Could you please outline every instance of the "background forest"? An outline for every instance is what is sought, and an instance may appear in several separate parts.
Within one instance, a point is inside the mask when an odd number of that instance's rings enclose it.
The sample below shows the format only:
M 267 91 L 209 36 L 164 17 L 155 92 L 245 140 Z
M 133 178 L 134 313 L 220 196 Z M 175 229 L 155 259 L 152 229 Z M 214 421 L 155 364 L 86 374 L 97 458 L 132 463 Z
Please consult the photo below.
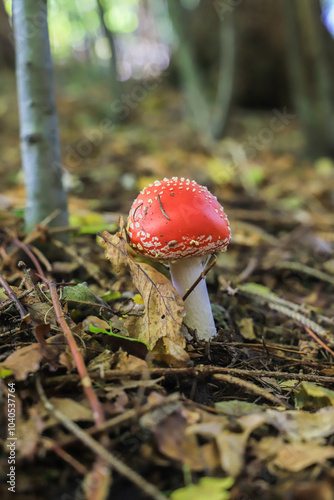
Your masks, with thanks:
M 334 234 L 334 0 L 0 0 L 0 447 L 0 498 L 35 499 L 142 499 L 171 500 L 334 499 L 334 334 Z M 230 221 L 232 236 L 227 252 L 216 254 L 205 272 L 217 334 L 210 342 L 202 341 L 200 333 L 186 326 L 185 301 L 171 284 L 168 266 L 142 258 L 129 248 L 120 215 L 125 223 L 132 203 L 143 188 L 166 177 L 193 179 L 217 197 Z

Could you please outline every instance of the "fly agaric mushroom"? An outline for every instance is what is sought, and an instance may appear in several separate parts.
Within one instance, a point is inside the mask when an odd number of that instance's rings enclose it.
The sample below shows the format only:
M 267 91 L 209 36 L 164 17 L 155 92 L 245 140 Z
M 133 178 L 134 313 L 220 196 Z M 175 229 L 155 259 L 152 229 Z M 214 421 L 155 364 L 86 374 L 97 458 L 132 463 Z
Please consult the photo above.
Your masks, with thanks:
M 230 240 L 231 234 L 228 219 L 216 197 L 211 194 L 207 188 L 187 179 L 174 177 L 155 182 L 142 190 L 131 206 L 127 226 L 130 246 L 139 253 L 154 260 L 161 261 L 168 261 L 173 285 L 182 297 L 202 273 L 208 260 L 213 253 L 220 251 L 225 251 Z M 185 300 L 186 324 L 197 331 L 199 339 L 209 340 L 217 334 L 205 280 L 203 278 Z

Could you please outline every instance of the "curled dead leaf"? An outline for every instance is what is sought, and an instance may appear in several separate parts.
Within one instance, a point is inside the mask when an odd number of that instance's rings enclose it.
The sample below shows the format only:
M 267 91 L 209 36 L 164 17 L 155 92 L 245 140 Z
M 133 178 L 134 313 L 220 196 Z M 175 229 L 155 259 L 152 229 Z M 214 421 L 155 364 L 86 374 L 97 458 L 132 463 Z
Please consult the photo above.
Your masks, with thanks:
M 162 274 L 148 264 L 138 262 L 128 254 L 126 241 L 123 237 L 116 234 L 112 235 L 105 231 L 103 234 L 106 244 L 105 256 L 110 260 L 115 272 L 119 271 L 121 268 L 126 267 L 130 270 L 134 284 L 142 297 L 145 305 L 145 312 L 143 316 L 137 317 L 131 323 L 129 330 L 132 336 L 146 342 L 152 349 L 160 339 L 166 337 L 179 346 L 185 348 L 185 339 L 180 333 L 183 317 L 183 312 L 184 308 L 182 299 L 175 289 L 170 281 Z

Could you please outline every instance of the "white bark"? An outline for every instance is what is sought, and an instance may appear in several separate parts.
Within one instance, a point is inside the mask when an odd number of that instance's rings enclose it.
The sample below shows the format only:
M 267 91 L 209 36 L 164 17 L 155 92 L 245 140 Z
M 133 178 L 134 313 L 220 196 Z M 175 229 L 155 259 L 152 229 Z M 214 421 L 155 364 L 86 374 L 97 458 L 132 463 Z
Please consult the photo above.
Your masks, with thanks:
M 184 303 L 186 312 L 185 323 L 190 327 L 197 330 L 198 339 L 208 340 L 214 337 L 217 333 L 214 321 L 209 297 L 205 279 L 202 279 L 186 299 Z M 192 257 L 178 260 L 170 264 L 170 269 L 173 285 L 182 297 L 204 270 L 207 260 L 205 257 Z
M 13 0 L 13 22 L 16 51 L 16 64 L 21 143 L 22 162 L 25 176 L 27 203 L 26 201 L 26 230 L 31 230 L 34 225 L 40 222 L 56 209 L 60 211 L 59 216 L 51 222 L 53 226 L 66 226 L 68 222 L 66 194 L 62 184 L 62 171 L 57 118 L 55 104 L 53 82 L 53 73 L 47 21 L 47 0 Z

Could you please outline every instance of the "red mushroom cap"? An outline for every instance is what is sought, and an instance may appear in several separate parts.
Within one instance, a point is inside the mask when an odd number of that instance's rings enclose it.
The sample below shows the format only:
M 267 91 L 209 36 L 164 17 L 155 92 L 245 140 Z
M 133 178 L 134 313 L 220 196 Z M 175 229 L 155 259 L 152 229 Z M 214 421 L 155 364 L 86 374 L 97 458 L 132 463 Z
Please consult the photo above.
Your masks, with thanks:
M 174 177 L 155 182 L 142 190 L 131 207 L 127 226 L 130 244 L 137 252 L 156 260 L 175 260 L 187 257 L 199 256 L 225 250 L 230 241 L 231 234 L 228 219 L 216 197 L 211 194 L 207 188 L 187 179 Z

